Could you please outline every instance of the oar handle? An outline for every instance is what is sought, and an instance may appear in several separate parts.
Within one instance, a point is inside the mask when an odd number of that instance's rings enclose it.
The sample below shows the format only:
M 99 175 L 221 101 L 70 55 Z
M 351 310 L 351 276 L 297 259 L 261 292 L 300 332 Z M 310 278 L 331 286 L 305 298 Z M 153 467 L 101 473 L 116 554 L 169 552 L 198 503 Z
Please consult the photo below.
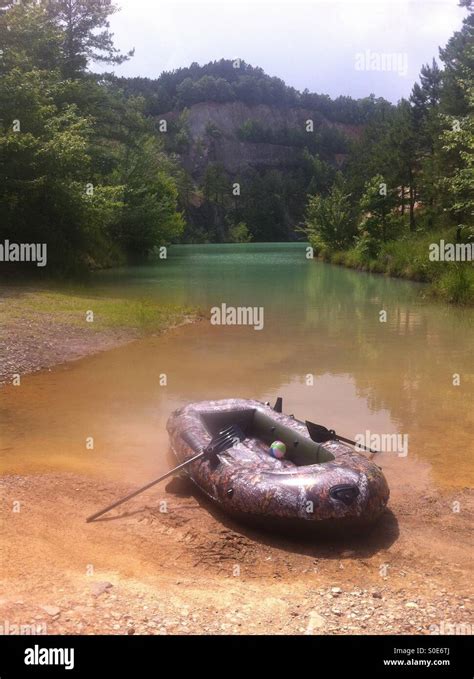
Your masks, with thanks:
M 205 451 L 203 451 L 186 461 L 182 463 L 159 478 L 135 491 L 127 496 L 112 504 L 87 518 L 86 521 L 87 523 L 91 522 L 118 506 L 122 504 L 155 485 L 173 475 L 179 470 L 196 461 L 205 455 Z
M 191 449 L 197 454 L 191 458 L 180 464 L 157 479 L 130 494 L 87 518 L 86 522 L 91 522 L 118 506 L 126 502 L 134 497 L 166 479 L 185 467 L 202 458 L 215 456 L 219 453 L 230 447 L 237 440 L 243 440 L 245 436 L 238 426 L 232 426 L 216 435 L 205 449 L 200 441 L 193 433 L 186 431 L 181 434 L 181 437 Z

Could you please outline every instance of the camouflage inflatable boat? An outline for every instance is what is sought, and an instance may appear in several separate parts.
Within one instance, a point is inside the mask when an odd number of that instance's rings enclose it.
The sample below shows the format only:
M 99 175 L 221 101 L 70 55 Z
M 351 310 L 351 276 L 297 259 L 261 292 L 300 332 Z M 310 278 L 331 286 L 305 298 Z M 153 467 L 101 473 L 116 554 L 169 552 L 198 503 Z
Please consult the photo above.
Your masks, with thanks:
M 214 436 L 230 425 L 238 425 L 245 434 L 245 439 L 214 458 L 196 461 L 187 467 L 187 473 L 198 488 L 225 511 L 240 518 L 252 520 L 270 527 L 286 528 L 292 525 L 343 527 L 349 525 L 364 526 L 374 520 L 383 512 L 389 497 L 387 482 L 379 467 L 363 455 L 339 441 L 316 443 L 310 437 L 306 425 L 293 417 L 277 412 L 267 404 L 252 400 L 231 399 L 218 401 L 208 401 L 191 404 L 174 412 L 166 423 L 172 449 L 179 463 L 186 461 L 206 447 Z M 286 444 L 286 454 L 282 460 L 270 455 L 270 445 L 277 440 Z M 181 437 L 186 432 L 186 443 Z

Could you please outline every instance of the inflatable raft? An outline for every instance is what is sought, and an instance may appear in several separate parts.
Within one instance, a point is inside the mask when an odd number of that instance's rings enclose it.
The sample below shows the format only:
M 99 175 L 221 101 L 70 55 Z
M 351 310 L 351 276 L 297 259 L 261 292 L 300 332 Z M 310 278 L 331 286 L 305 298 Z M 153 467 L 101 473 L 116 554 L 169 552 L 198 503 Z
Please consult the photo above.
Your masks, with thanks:
M 293 525 L 341 527 L 351 525 L 364 526 L 374 521 L 385 509 L 389 496 L 388 485 L 379 467 L 362 454 L 337 440 L 319 443 L 312 440 L 304 423 L 273 409 L 267 404 L 252 400 L 231 399 L 216 401 L 208 401 L 191 404 L 174 412 L 169 419 L 167 425 L 172 450 L 180 464 L 203 450 L 218 433 L 230 425 L 237 425 L 245 433 L 245 439 L 217 456 L 196 461 L 187 467 L 187 473 L 197 487 L 225 511 L 241 519 L 252 520 L 270 527 L 285 527 Z M 270 455 L 270 445 L 277 440 L 286 444 L 286 454 L 282 460 Z M 186 432 L 186 443 L 181 437 Z

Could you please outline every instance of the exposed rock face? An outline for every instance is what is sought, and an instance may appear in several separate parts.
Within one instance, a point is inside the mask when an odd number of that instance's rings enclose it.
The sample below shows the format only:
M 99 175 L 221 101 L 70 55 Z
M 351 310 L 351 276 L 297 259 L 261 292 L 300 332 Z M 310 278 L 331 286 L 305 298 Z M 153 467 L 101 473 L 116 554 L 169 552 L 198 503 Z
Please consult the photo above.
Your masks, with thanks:
M 321 112 L 309 109 L 262 104 L 251 105 L 236 101 L 227 103 L 203 102 L 195 104 L 185 111 L 173 110 L 162 116 L 170 125 L 169 150 L 177 155 L 194 188 L 187 191 L 185 203 L 186 231 L 184 237 L 187 242 L 228 242 L 231 237 L 231 225 L 244 224 L 254 240 L 292 240 L 299 237 L 295 229 L 303 221 L 307 195 L 311 180 L 311 161 L 306 156 L 306 149 L 338 170 L 344 165 L 348 148 L 347 139 L 358 139 L 364 127 L 332 122 L 325 118 Z M 232 194 L 235 186 L 240 193 Z
M 190 140 L 190 148 L 182 157 L 183 166 L 195 177 L 201 177 L 209 162 L 219 163 L 232 175 L 249 167 L 260 168 L 285 168 L 297 166 L 301 159 L 302 147 L 262 142 L 258 143 L 241 140 L 238 135 L 239 130 L 248 120 L 257 123 L 264 129 L 278 132 L 286 128 L 305 132 L 308 119 L 313 121 L 315 130 L 324 127 L 337 129 L 353 139 L 359 138 L 362 130 L 361 126 L 334 123 L 324 118 L 320 113 L 306 109 L 274 107 L 263 105 L 250 106 L 240 102 L 217 103 L 213 102 L 202 102 L 192 106 L 187 112 L 187 127 Z M 163 117 L 170 120 L 176 119 L 179 114 L 173 111 Z M 338 158 L 334 158 L 334 163 L 341 165 L 341 153 Z M 211 128 L 215 131 L 215 136 L 209 132 Z
M 263 126 L 276 130 L 286 126 L 293 127 L 303 127 L 306 120 L 312 117 L 309 111 L 301 109 L 289 109 L 260 105 L 250 106 L 240 102 L 232 102 L 220 104 L 211 102 L 204 102 L 193 105 L 189 111 L 189 130 L 194 139 L 204 135 L 209 121 L 213 123 L 221 130 L 224 135 L 233 136 L 238 128 L 248 120 L 252 120 L 259 123 Z
M 183 159 L 186 168 L 193 174 L 200 176 L 205 170 L 208 163 L 213 162 L 221 164 L 228 173 L 235 174 L 249 167 L 269 168 L 282 168 L 296 166 L 301 160 L 301 149 L 295 147 L 266 143 L 258 143 L 241 141 L 237 139 L 223 138 L 219 141 L 214 140 L 207 146 L 192 149 L 190 154 Z
M 193 105 L 189 110 L 188 126 L 191 136 L 195 139 L 204 135 L 209 122 L 214 123 L 224 135 L 233 136 L 238 128 L 248 120 L 252 120 L 259 123 L 264 127 L 276 130 L 286 127 L 305 129 L 306 120 L 313 120 L 316 127 L 316 121 L 320 120 L 325 126 L 337 128 L 352 137 L 358 137 L 361 130 L 360 126 L 329 122 L 319 113 L 308 109 L 296 108 L 271 107 L 263 104 L 252 106 L 247 105 L 241 102 L 216 103 L 212 102 L 204 102 Z

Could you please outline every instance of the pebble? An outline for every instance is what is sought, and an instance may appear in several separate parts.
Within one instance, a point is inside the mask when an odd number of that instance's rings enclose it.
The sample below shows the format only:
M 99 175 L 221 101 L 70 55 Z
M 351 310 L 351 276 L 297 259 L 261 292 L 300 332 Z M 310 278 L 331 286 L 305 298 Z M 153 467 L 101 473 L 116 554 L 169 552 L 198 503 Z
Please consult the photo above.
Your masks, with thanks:
M 49 615 L 53 617 L 59 615 L 61 611 L 60 608 L 53 606 L 46 605 L 41 607 L 43 611 L 44 611 Z
M 320 615 L 316 613 L 312 612 L 314 613 L 311 613 L 308 627 L 314 629 L 321 629 L 321 628 L 325 627 L 326 622 L 324 618 Z
M 94 597 L 97 597 L 106 592 L 113 587 L 112 583 L 105 581 L 98 581 L 100 582 L 96 582 L 92 583 L 91 588 L 91 592 Z

